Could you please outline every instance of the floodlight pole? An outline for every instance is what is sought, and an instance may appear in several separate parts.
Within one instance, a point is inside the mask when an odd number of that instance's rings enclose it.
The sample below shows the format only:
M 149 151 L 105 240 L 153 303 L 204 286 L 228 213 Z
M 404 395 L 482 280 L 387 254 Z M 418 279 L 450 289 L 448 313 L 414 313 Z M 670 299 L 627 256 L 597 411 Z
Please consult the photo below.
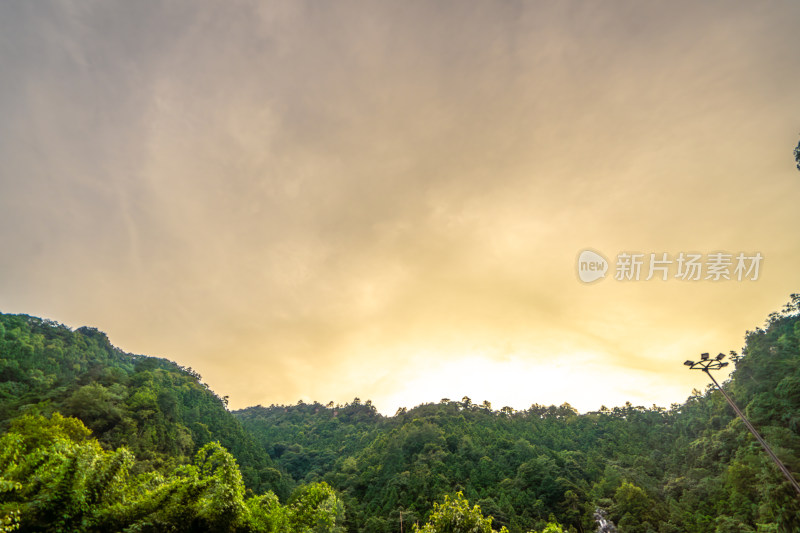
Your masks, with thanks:
M 707 374 L 735 412 L 778 467 L 800 496 L 800 485 L 789 470 L 780 460 L 771 449 L 767 443 L 745 416 L 732 399 L 722 388 L 710 372 L 711 369 L 715 370 L 728 365 L 721 362 L 725 354 L 720 354 L 714 359 L 709 359 L 708 353 L 703 353 L 701 361 L 696 362 L 686 361 L 684 364 L 692 369 L 699 369 Z

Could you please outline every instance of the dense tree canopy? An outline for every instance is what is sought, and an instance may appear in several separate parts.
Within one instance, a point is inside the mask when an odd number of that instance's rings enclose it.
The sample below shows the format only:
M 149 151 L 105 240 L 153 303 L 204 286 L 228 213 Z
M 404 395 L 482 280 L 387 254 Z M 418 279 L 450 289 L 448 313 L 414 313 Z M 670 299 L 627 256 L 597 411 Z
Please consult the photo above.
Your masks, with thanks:
M 136 457 L 126 448 L 106 451 L 80 421 L 54 413 L 49 419 L 40 415 L 25 415 L 14 421 L 0 441 L 0 522 L 7 531 L 64 531 L 77 532 L 110 531 L 321 532 L 339 532 L 344 510 L 336 494 L 324 482 L 297 489 L 287 506 L 281 505 L 273 493 L 245 498 L 245 490 L 241 474 L 234 458 L 217 442 L 208 443 L 199 450 L 190 464 L 178 466 L 166 473 L 149 472 L 136 475 L 130 472 Z
M 166 468 L 188 461 L 205 444 L 217 440 L 240 462 L 246 486 L 256 491 L 273 490 L 285 497 L 292 488 L 292 482 L 277 469 L 267 454 L 242 427 L 240 422 L 227 411 L 224 401 L 206 386 L 196 372 L 163 359 L 127 354 L 112 346 L 105 334 L 93 328 L 80 328 L 74 331 L 54 322 L 23 315 L 0 315 L 0 428 L 15 416 L 32 411 L 47 415 L 56 412 L 82 420 L 103 447 L 110 449 L 125 446 L 138 457 L 133 469 Z
M 231 414 L 195 372 L 164 360 L 123 353 L 112 346 L 104 334 L 91 328 L 70 329 L 52 322 L 22 315 L 0 315 L 0 531 L 161 531 L 166 530 L 356 532 L 428 531 L 595 532 L 595 514 L 606 514 L 620 533 L 800 531 L 800 506 L 793 491 L 719 394 L 711 387 L 668 409 L 627 405 L 579 415 L 572 407 L 534 405 L 521 411 L 464 398 L 398 410 L 394 417 L 382 417 L 370 402 L 357 399 L 346 405 L 302 403 L 290 406 L 251 407 Z M 784 309 L 771 315 L 764 327 L 747 332 L 745 350 L 732 356 L 736 369 L 724 386 L 791 470 L 800 473 L 800 296 L 794 295 Z
M 324 480 L 341 492 L 348 509 L 349 531 L 398 531 L 401 521 L 405 530 L 429 517 L 435 501 L 459 491 L 493 520 L 494 527 L 522 533 L 559 521 L 566 530 L 595 531 L 594 515 L 598 507 L 604 509 L 622 532 L 714 532 L 728 529 L 797 532 L 799 507 L 793 492 L 717 391 L 709 387 L 705 392 L 697 391 L 683 404 L 668 409 L 628 405 L 580 415 L 568 405 L 546 407 L 535 404 L 526 410 L 499 409 L 464 398 L 399 410 L 393 418 L 382 417 L 360 402 L 340 406 L 309 404 L 249 408 L 236 413 L 246 427 L 268 449 L 274 461 L 305 482 Z M 782 311 L 771 315 L 765 327 L 747 333 L 745 351 L 732 357 L 737 367 L 726 387 L 793 472 L 800 472 L 800 341 L 799 298 L 796 294 Z

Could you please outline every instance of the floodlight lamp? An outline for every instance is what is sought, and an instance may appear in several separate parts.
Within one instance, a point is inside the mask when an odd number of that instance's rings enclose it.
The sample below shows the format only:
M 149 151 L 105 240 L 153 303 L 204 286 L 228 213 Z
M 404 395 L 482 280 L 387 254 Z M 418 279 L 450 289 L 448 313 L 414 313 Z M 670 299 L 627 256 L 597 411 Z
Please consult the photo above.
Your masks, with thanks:
M 719 361 L 720 361 L 725 358 L 726 355 L 724 353 L 720 353 L 716 356 L 716 360 Z
M 695 365 L 694 364 L 694 362 L 690 360 L 688 360 L 684 362 L 684 365 L 689 366 Z
M 701 354 L 701 358 L 704 362 L 705 361 L 709 359 L 709 353 L 703 353 Z
M 724 362 L 720 363 L 720 368 L 728 366 L 730 364 L 727 362 Z

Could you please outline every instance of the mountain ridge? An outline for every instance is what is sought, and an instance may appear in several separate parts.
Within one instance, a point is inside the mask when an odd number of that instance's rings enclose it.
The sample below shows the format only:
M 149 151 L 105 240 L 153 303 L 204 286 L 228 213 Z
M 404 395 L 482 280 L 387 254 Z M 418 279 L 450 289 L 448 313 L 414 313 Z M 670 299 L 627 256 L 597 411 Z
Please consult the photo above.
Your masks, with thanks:
M 467 397 L 401 409 L 393 416 L 381 416 L 369 400 L 338 405 L 300 402 L 295 405 L 254 406 L 232 412 L 194 371 L 165 359 L 129 354 L 113 346 L 106 335 L 93 327 L 71 329 L 55 322 L 26 315 L 0 315 L 0 428 L 7 434 L 26 417 L 65 415 L 80 419 L 107 454 L 124 447 L 136 454 L 131 473 L 166 472 L 192 464 L 201 450 L 217 441 L 234 456 L 246 488 L 254 493 L 274 492 L 282 502 L 304 487 L 333 487 L 348 512 L 336 515 L 339 526 L 350 532 L 387 532 L 405 530 L 433 515 L 433 504 L 457 491 L 512 533 L 546 527 L 557 520 L 565 531 L 593 531 L 595 509 L 604 508 L 622 533 L 796 531 L 800 526 L 800 508 L 790 489 L 718 393 L 711 387 L 668 409 L 630 405 L 581 414 L 568 405 L 493 410 L 490 403 L 475 404 Z M 724 386 L 794 473 L 800 470 L 800 297 L 794 295 L 783 310 L 770 315 L 765 326 L 746 333 L 745 350 L 731 358 L 736 367 Z

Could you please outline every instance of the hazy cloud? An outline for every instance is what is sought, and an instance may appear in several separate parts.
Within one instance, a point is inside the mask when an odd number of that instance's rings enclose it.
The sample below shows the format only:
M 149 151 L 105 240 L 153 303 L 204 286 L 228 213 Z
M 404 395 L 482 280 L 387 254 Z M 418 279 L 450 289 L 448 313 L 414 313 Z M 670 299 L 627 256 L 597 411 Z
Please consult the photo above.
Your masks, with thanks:
M 4 312 L 24 312 L 104 329 L 122 349 L 170 357 L 199 370 L 233 405 L 371 397 L 382 410 L 478 391 L 496 404 L 570 401 L 585 409 L 616 403 L 624 394 L 641 403 L 681 401 L 697 382 L 676 366 L 689 352 L 738 349 L 745 329 L 755 326 L 799 287 L 796 200 L 800 187 L 790 154 L 797 137 L 796 103 L 799 6 L 791 3 L 491 2 L 240 2 L 7 2 L 0 6 L 0 302 Z M 760 251 L 767 258 L 758 282 L 603 282 L 587 287 L 576 280 L 574 259 L 587 246 L 614 258 L 617 252 Z M 617 376 L 618 388 L 591 389 L 603 372 Z M 537 385 L 527 390 L 517 376 L 526 375 Z

